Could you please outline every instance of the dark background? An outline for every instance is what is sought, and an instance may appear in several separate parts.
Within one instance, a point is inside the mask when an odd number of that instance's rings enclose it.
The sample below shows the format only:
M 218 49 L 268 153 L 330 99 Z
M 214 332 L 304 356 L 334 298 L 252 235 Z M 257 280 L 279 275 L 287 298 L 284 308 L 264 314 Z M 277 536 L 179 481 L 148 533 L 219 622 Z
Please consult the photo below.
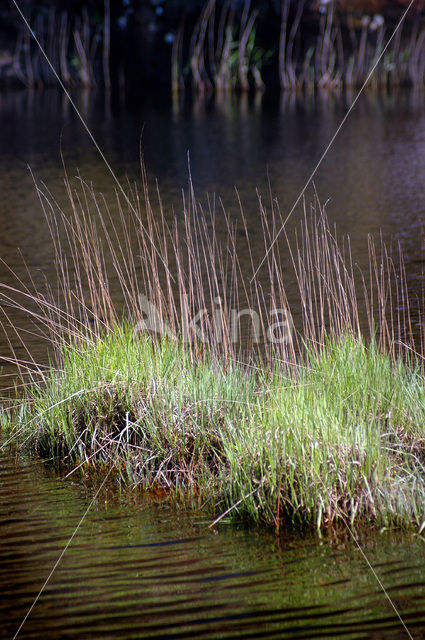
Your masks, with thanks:
M 192 34 L 207 0 L 110 0 L 110 47 L 108 52 L 112 87 L 123 84 L 130 92 L 146 86 L 170 87 L 172 45 L 179 27 L 184 27 L 184 37 L 181 70 L 185 86 L 191 87 L 191 73 L 188 60 Z M 45 0 L 41 1 L 17 0 L 18 4 L 47 50 L 49 41 L 59 37 L 59 25 L 62 15 L 66 14 L 70 37 L 66 53 L 71 79 L 76 84 L 80 83 L 78 54 L 73 39 L 74 30 L 80 31 L 87 27 L 87 45 L 93 52 L 93 79 L 89 82 L 103 85 L 102 52 L 104 30 L 105 0 L 99 0 Z M 35 45 L 25 32 L 24 24 L 12 0 L 0 0 L 0 86 L 46 85 L 55 83 L 53 76 L 45 69 Z M 217 15 L 227 2 L 238 18 L 248 5 L 249 11 L 256 11 L 256 45 L 258 54 L 262 59 L 262 75 L 266 87 L 278 86 L 278 56 L 281 18 L 284 0 L 217 0 Z M 388 35 L 410 0 L 334 0 L 336 18 L 344 28 L 349 16 L 359 33 L 362 17 L 366 15 L 372 17 L 378 13 L 384 16 Z M 320 27 L 320 19 L 328 4 L 325 0 L 305 0 L 296 46 L 300 59 Z M 423 2 L 417 0 L 406 21 L 407 31 L 423 17 Z M 299 3 L 293 0 L 289 3 L 289 26 L 294 19 Z M 32 61 L 34 78 L 28 78 L 28 58 Z M 345 48 L 351 47 L 348 34 L 343 30 Z

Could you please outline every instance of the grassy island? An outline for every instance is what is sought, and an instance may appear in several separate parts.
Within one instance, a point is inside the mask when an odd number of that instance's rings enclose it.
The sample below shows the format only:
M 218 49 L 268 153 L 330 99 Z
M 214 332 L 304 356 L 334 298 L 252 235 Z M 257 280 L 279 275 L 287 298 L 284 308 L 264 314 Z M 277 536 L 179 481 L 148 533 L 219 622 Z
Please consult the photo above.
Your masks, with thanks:
M 114 466 L 118 480 L 147 490 L 157 486 L 196 498 L 212 518 L 221 515 L 276 527 L 305 523 L 319 528 L 342 522 L 372 522 L 380 526 L 409 526 L 421 531 L 425 525 L 425 404 L 423 358 L 411 335 L 411 318 L 402 262 L 399 272 L 389 254 L 370 245 L 370 271 L 358 284 L 348 244 L 338 241 L 317 201 L 291 241 L 283 232 L 283 242 L 272 241 L 283 220 L 272 201 L 269 211 L 258 202 L 267 258 L 262 272 L 245 273 L 241 267 L 239 238 L 226 212 L 200 208 L 190 185 L 182 220 L 168 221 L 159 194 L 153 206 L 145 178 L 142 197 L 135 194 L 113 215 L 87 184 L 67 185 L 71 214 L 64 213 L 40 187 L 38 191 L 52 235 L 57 259 L 57 283 L 46 294 L 25 286 L 1 286 L 0 303 L 32 316 L 51 345 L 49 366 L 16 359 L 24 388 L 14 409 L 3 408 L 2 423 L 9 436 L 44 458 L 72 465 Z M 236 340 L 229 319 L 232 309 L 252 309 L 262 337 L 272 325 L 276 336 L 276 310 L 284 311 L 287 334 L 266 342 L 246 331 L 243 348 Z M 284 284 L 289 279 L 297 284 L 298 300 L 292 313 Z M 250 229 L 241 211 L 246 255 L 251 255 Z M 198 325 L 186 325 L 187 311 L 198 314 Z M 217 232 L 219 215 L 227 232 L 225 243 Z M 233 314 L 240 326 L 244 317 Z M 115 278 L 115 293 L 108 284 Z M 141 300 L 152 306 L 140 308 Z

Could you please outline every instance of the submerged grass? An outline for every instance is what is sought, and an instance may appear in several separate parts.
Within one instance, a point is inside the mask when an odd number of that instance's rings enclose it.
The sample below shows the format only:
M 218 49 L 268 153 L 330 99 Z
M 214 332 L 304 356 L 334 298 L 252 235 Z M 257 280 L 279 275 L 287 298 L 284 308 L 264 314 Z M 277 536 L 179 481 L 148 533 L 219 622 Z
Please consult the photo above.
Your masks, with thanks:
M 369 521 L 382 526 L 412 526 L 422 531 L 425 521 L 425 403 L 422 348 L 414 345 L 407 283 L 402 267 L 398 271 L 387 249 L 369 244 L 370 268 L 366 278 L 355 279 L 349 243 L 339 243 L 317 201 L 292 240 L 282 233 L 283 242 L 272 241 L 283 220 L 273 197 L 268 211 L 259 198 L 267 277 L 257 274 L 251 235 L 240 201 L 243 234 L 238 234 L 229 216 L 212 202 L 205 213 L 195 198 L 192 184 L 184 197 L 182 218 L 169 225 L 159 194 L 156 209 L 152 203 L 144 170 L 143 197 L 133 191 L 133 206 L 124 211 L 117 196 L 118 211 L 114 214 L 81 179 L 75 188 L 66 178 L 71 214 L 66 215 L 47 193 L 37 187 L 54 243 L 57 271 L 56 284 L 41 293 L 31 278 L 28 286 L 17 276 L 16 286 L 0 284 L 0 304 L 10 345 L 19 338 L 29 357 L 15 360 L 20 376 L 14 406 L 0 416 L 10 436 L 45 458 L 68 463 L 71 470 L 90 465 L 113 465 L 122 481 L 134 487 L 171 489 L 196 499 L 212 515 L 223 515 L 277 527 L 288 523 L 330 526 L 342 521 Z M 37 365 L 10 316 L 13 308 L 34 320 L 34 330 L 51 345 L 51 361 L 47 368 Z M 238 310 L 254 310 L 260 335 L 276 336 L 276 310 L 285 316 L 283 340 L 256 341 L 247 330 L 243 347 L 234 338 L 243 320 Z M 290 309 L 285 287 L 287 281 L 297 288 L 298 302 Z M 250 256 L 251 276 L 241 261 L 241 241 L 245 257 Z M 187 319 L 202 310 L 196 326 L 187 326 Z M 145 309 L 155 321 L 148 331 Z

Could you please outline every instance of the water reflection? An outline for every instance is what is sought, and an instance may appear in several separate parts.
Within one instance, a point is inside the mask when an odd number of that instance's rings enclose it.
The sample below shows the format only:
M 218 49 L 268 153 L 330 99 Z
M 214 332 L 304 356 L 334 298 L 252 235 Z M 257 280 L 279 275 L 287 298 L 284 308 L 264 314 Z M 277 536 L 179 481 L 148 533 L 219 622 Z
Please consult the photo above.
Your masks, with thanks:
M 348 536 L 322 541 L 310 535 L 275 539 L 273 535 L 223 526 L 213 533 L 207 530 L 207 519 L 134 495 L 126 500 L 119 496 L 113 486 L 107 486 L 99 497 L 18 636 L 24 638 L 131 638 L 232 638 L 289 638 L 402 638 L 407 637 L 394 611 Z M 42 463 L 15 458 L 3 452 L 0 459 L 0 638 L 11 638 L 15 632 L 89 503 L 94 489 L 75 481 L 62 481 L 42 468 Z M 423 543 L 413 537 L 386 533 L 363 537 L 362 545 L 414 637 L 421 637 L 425 631 L 424 581 L 425 555 Z
M 353 94 L 284 95 L 264 95 L 185 100 L 178 107 L 150 96 L 124 110 L 116 104 L 106 107 L 103 98 L 92 93 L 80 92 L 74 99 L 84 118 L 121 180 L 139 175 L 140 139 L 150 176 L 158 179 L 164 199 L 179 210 L 179 192 L 187 183 L 189 154 L 192 174 L 200 199 L 207 192 L 215 191 L 234 208 L 234 186 L 241 192 L 253 226 L 258 219 L 256 188 L 267 198 L 269 180 L 283 210 L 289 210 L 336 130 L 353 99 Z M 424 94 L 419 92 L 394 92 L 390 94 L 367 92 L 359 100 L 315 178 L 317 189 L 323 201 L 330 198 L 328 211 L 342 232 L 350 233 L 360 249 L 368 233 L 394 235 L 401 239 L 405 247 L 413 249 L 422 222 L 424 209 L 422 186 L 425 175 L 423 143 L 425 135 Z M 0 216 L 10 223 L 22 207 L 18 198 L 27 197 L 26 212 L 30 220 L 38 206 L 27 173 L 27 164 L 53 188 L 61 182 L 60 143 L 71 175 L 79 168 L 83 176 L 111 196 L 114 190 L 113 181 L 65 96 L 53 90 L 42 92 L 16 92 L 3 94 L 0 104 L 0 169 L 2 193 L 9 205 L 1 204 Z M 4 241 L 14 242 L 11 228 Z M 16 234 L 22 225 L 17 224 Z

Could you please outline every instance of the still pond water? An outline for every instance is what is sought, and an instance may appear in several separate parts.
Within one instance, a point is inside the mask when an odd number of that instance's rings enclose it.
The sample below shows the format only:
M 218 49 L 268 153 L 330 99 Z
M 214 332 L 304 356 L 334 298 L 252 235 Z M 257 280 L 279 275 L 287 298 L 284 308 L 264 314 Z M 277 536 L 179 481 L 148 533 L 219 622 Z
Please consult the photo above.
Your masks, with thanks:
M 136 496 L 120 498 L 111 486 L 100 493 L 18 636 L 25 638 L 402 638 L 409 637 L 347 531 L 336 539 L 282 536 L 278 541 L 273 535 L 223 525 L 210 532 L 207 517 Z M 216 191 L 230 212 L 237 212 L 234 186 L 242 196 L 257 259 L 262 259 L 256 191 L 267 196 L 269 181 L 282 209 L 289 211 L 341 120 L 353 96 L 279 99 L 275 96 L 238 100 L 202 101 L 176 105 L 151 97 L 131 105 L 114 104 L 106 107 L 98 96 L 80 94 L 75 100 L 120 180 L 138 176 L 140 136 L 150 180 L 158 179 L 165 204 L 178 215 L 181 208 L 180 191 L 187 183 L 189 153 L 191 170 L 199 200 Z M 423 225 L 425 218 L 425 95 L 395 92 L 389 96 L 369 94 L 362 97 L 316 176 L 316 189 L 341 233 L 349 233 L 356 263 L 366 268 L 368 233 L 403 247 L 411 291 L 419 293 L 423 283 Z M 56 91 L 33 93 L 7 93 L 0 96 L 0 257 L 23 275 L 22 255 L 37 282 L 52 275 L 52 251 L 27 164 L 60 200 L 62 177 L 60 144 L 71 176 L 78 172 L 111 199 L 115 185 L 67 101 Z M 0 638 L 12 638 L 94 495 L 96 487 L 71 479 L 63 480 L 37 462 L 14 456 L 7 446 L 0 453 Z M 410 534 L 360 532 L 362 546 L 414 638 L 425 638 L 425 544 Z M 11 282 L 7 268 L 0 265 L 0 282 Z M 0 356 L 7 354 L 7 345 L 0 342 Z M 33 352 L 42 349 L 28 339 Z

